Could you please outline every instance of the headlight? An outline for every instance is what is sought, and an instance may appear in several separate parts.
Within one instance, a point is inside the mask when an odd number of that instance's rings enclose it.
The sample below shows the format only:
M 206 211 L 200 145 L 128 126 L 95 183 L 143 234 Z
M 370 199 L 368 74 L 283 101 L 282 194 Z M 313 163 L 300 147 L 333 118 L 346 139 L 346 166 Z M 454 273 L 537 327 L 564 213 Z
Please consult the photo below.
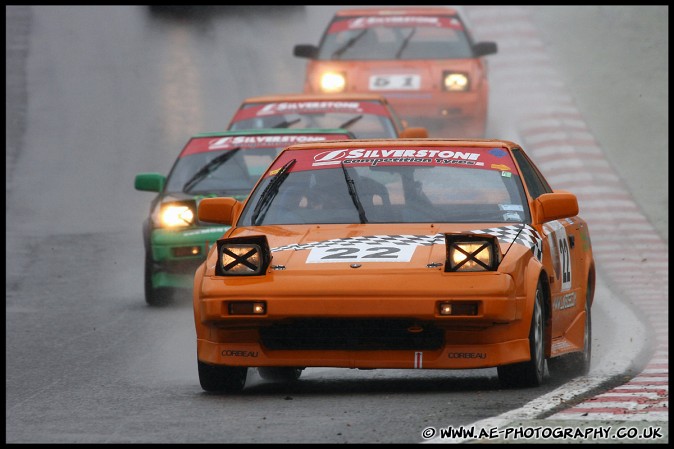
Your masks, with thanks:
M 264 275 L 271 260 L 271 253 L 265 236 L 258 237 L 247 237 L 218 240 L 217 244 L 218 250 L 218 262 L 216 265 L 216 275 L 223 276 L 237 276 Z
M 468 91 L 470 87 L 469 79 L 467 74 L 463 73 L 445 71 L 443 74 L 443 84 L 444 90 L 449 91 Z
M 320 88 L 322 92 L 327 93 L 331 93 L 340 92 L 344 91 L 346 83 L 345 76 L 341 73 L 331 72 L 327 72 L 321 75 L 320 82 Z
M 501 258 L 500 251 L 496 237 L 487 235 L 475 235 L 445 234 L 446 250 L 446 258 L 445 271 L 450 272 L 458 272 L 493 271 L 497 268 Z
M 193 208 L 186 205 L 169 204 L 162 207 L 159 216 L 159 222 L 162 227 L 183 227 L 192 225 L 194 222 L 195 216 Z

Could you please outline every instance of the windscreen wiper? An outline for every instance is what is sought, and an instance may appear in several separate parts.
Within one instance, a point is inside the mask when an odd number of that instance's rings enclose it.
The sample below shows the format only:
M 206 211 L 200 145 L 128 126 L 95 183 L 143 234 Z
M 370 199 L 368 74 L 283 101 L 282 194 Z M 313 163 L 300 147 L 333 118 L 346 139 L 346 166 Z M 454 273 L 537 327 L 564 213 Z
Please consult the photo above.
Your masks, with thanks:
M 348 173 L 343 161 L 342 160 L 341 165 L 347 184 L 349 193 L 356 208 L 358 212 L 360 221 L 361 224 L 367 223 L 367 220 L 365 212 L 361 202 L 357 194 L 354 180 L 351 177 Z
M 278 129 L 279 128 L 288 128 L 293 125 L 301 121 L 301 117 L 294 120 L 285 120 L 273 126 L 272 128 Z
M 363 36 L 370 30 L 366 28 L 358 34 L 350 39 L 341 47 L 335 50 L 332 54 L 332 59 L 338 59 L 344 52 L 350 48 Z
M 228 151 L 214 158 L 200 169 L 183 185 L 183 192 L 188 193 L 191 189 L 195 185 L 235 155 L 242 148 L 238 147 Z
M 395 56 L 395 59 L 400 59 L 400 57 L 402 53 L 407 46 L 410 40 L 415 33 L 417 29 L 415 26 L 411 31 L 406 37 L 402 43 Z
M 252 225 L 256 226 L 260 224 L 267 212 L 273 199 L 276 195 L 280 186 L 289 174 L 289 170 L 295 163 L 297 159 L 292 159 L 283 166 L 269 183 L 260 196 L 258 201 L 253 211 L 251 219 Z
M 337 127 L 346 129 L 350 126 L 358 121 L 363 118 L 363 114 L 356 116 L 348 120 L 339 126 Z

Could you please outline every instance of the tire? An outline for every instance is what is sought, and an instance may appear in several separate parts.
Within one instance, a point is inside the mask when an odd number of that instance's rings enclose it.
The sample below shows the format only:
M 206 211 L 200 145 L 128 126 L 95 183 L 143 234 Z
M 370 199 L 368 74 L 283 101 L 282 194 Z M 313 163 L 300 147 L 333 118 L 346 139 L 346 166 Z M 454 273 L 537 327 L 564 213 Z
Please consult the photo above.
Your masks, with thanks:
M 166 304 L 173 294 L 173 290 L 170 288 L 154 288 L 152 281 L 152 279 L 154 272 L 154 263 L 152 259 L 150 251 L 148 250 L 145 257 L 144 284 L 144 288 L 145 300 L 148 305 L 153 306 L 163 305 Z
M 584 346 L 582 352 L 576 352 L 551 359 L 548 361 L 551 371 L 574 377 L 581 376 L 588 374 L 591 365 L 592 343 L 591 308 L 589 299 L 586 299 L 585 309 L 586 315 L 584 337 Z
M 198 372 L 201 388 L 208 392 L 219 392 L 234 393 L 242 391 L 245 385 L 248 367 L 236 367 L 211 365 L 198 361 Z
M 261 378 L 266 380 L 279 381 L 294 381 L 299 379 L 304 368 L 290 367 L 258 367 L 258 372 Z
M 531 358 L 529 361 L 506 365 L 497 367 L 498 375 L 500 383 L 505 387 L 535 387 L 539 386 L 543 383 L 545 374 L 544 331 L 543 306 L 543 292 L 540 283 L 537 288 L 529 335 L 529 341 Z

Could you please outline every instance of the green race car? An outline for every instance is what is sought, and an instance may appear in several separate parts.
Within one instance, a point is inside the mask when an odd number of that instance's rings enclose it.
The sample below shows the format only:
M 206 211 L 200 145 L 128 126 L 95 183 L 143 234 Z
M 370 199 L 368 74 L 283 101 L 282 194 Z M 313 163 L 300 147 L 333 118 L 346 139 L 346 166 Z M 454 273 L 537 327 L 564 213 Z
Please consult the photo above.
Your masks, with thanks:
M 210 247 L 230 227 L 198 222 L 197 207 L 200 200 L 209 197 L 227 196 L 242 200 L 246 198 L 260 176 L 283 148 L 297 143 L 352 139 L 354 135 L 345 129 L 258 129 L 199 134 L 190 138 L 178 156 L 167 176 L 159 173 L 140 173 L 135 176 L 135 190 L 157 192 L 151 203 L 149 215 L 143 224 L 143 238 L 145 250 L 145 269 L 144 278 L 145 300 L 150 306 L 162 303 L 178 288 L 188 292 L 193 286 L 193 278 L 196 268 L 204 261 Z

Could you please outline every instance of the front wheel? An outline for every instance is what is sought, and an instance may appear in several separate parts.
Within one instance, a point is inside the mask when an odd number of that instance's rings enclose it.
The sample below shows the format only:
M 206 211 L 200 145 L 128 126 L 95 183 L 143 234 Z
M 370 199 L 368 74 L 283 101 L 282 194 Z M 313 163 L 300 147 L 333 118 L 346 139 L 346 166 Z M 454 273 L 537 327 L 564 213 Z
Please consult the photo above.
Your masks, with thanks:
M 153 306 L 161 305 L 167 303 L 173 293 L 173 289 L 167 287 L 159 288 L 155 288 L 153 284 L 153 276 L 155 272 L 154 264 L 150 250 L 147 250 L 145 258 L 144 285 L 145 300 L 148 305 Z
M 211 365 L 198 360 L 198 372 L 200 383 L 203 390 L 210 392 L 220 392 L 235 393 L 243 390 L 247 376 L 247 367 L 238 367 Z
M 589 299 L 586 299 L 585 310 L 584 343 L 582 352 L 576 352 L 551 359 L 548 361 L 551 372 L 555 371 L 573 377 L 585 375 L 589 372 L 591 363 L 592 341 L 591 316 L 591 307 Z
M 531 356 L 529 361 L 506 365 L 497 367 L 499 380 L 504 387 L 535 387 L 541 385 L 544 379 L 545 371 L 544 336 L 543 303 L 543 293 L 540 283 L 535 293 L 536 294 L 529 335 L 530 354 Z

